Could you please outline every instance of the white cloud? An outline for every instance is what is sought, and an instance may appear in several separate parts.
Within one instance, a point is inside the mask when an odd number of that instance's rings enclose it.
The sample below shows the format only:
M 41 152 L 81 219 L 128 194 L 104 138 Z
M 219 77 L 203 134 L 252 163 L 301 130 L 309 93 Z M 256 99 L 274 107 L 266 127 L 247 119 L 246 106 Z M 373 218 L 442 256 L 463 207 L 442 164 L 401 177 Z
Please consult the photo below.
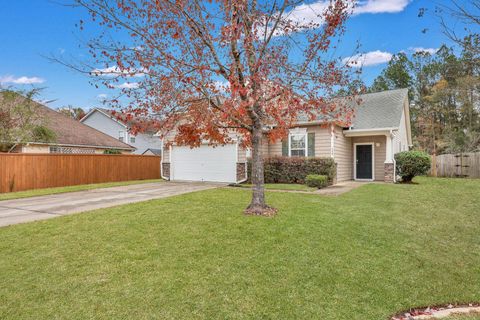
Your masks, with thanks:
M 139 83 L 135 82 L 124 82 L 124 83 L 116 85 L 114 85 L 115 88 L 124 89 L 134 89 L 139 87 Z
M 353 13 L 356 14 L 361 14 L 368 13 L 372 14 L 381 13 L 397 13 L 403 11 L 407 7 L 411 0 L 364 0 L 362 1 L 358 1 Z
M 436 53 L 438 50 L 438 48 L 433 48 L 415 47 L 410 47 L 409 50 L 410 51 L 414 53 L 423 52 L 424 52 L 428 53 L 432 55 Z
M 98 99 L 103 100 L 107 99 L 108 97 L 108 95 L 106 94 L 98 94 L 97 97 Z
M 0 77 L 0 83 L 2 84 L 6 84 L 10 83 L 15 84 L 39 84 L 45 82 L 45 80 L 41 78 L 37 77 L 28 77 L 24 76 L 16 78 L 16 77 L 9 75 L 5 76 Z
M 330 2 L 325 0 L 321 0 L 308 4 L 304 3 L 296 7 L 288 13 L 288 18 L 293 22 L 305 25 L 315 23 L 319 25 L 323 24 L 323 13 L 329 6 Z M 403 11 L 412 0 L 358 0 L 353 10 L 353 15 L 385 13 L 397 13 Z
M 98 76 L 105 76 L 112 77 L 116 76 L 135 77 L 143 77 L 147 71 L 146 69 L 137 70 L 135 69 L 126 69 L 122 70 L 117 66 L 112 66 L 105 68 L 95 69 L 90 72 L 91 75 Z
M 291 21 L 295 22 L 310 23 L 312 22 L 323 23 L 322 18 L 322 14 L 328 6 L 330 4 L 326 1 L 319 1 L 309 4 L 302 4 L 296 7 L 288 13 L 288 17 Z
M 392 59 L 393 55 L 388 52 L 384 52 L 377 50 L 372 52 L 358 54 L 353 56 L 344 58 L 342 61 L 343 63 L 353 67 L 372 66 L 388 62 Z

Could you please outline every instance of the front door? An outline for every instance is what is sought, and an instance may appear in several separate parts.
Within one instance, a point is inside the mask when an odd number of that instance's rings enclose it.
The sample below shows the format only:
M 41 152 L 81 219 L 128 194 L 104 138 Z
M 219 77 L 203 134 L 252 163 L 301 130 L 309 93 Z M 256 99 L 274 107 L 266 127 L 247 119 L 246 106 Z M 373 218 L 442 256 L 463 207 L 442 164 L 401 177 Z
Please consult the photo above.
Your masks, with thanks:
M 356 179 L 373 180 L 373 169 L 372 171 L 373 158 L 372 145 L 356 145 Z

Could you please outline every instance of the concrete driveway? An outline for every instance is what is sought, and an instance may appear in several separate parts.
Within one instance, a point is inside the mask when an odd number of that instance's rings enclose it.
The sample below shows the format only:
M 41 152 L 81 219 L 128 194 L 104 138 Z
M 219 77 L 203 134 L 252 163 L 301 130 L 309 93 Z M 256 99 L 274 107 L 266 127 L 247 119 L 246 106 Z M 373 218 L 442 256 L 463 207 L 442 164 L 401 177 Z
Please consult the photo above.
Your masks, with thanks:
M 156 183 L 149 183 L 99 189 L 51 195 L 12 200 L 0 201 L 0 227 L 15 224 L 46 219 L 102 208 L 166 197 L 197 191 L 215 188 L 223 185 L 216 183 L 188 182 L 160 182 Z

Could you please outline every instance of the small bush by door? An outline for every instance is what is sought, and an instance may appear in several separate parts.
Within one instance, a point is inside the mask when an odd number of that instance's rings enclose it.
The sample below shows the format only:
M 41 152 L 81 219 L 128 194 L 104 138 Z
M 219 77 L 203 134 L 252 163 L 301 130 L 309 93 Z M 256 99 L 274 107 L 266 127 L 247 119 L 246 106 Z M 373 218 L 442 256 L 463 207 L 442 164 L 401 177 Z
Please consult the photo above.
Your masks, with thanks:
M 320 175 L 312 174 L 311 175 L 307 175 L 305 182 L 307 186 L 316 188 L 320 189 L 326 187 L 328 184 L 328 177 L 324 175 Z
M 425 175 L 429 172 L 431 164 L 430 156 L 426 153 L 419 151 L 406 151 L 395 154 L 397 174 L 401 176 L 403 182 L 411 182 L 414 177 L 421 175 Z

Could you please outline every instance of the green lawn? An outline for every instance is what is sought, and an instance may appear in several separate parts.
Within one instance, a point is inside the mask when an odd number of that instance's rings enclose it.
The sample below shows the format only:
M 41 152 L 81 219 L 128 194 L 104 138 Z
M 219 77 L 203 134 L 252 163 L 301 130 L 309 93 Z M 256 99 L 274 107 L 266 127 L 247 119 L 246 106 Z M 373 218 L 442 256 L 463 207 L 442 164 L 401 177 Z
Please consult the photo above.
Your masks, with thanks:
M 265 189 L 270 190 L 277 190 L 298 191 L 305 191 L 312 192 L 318 190 L 317 188 L 313 188 L 306 185 L 298 184 L 288 184 L 272 183 L 268 183 L 266 184 L 265 185 Z M 250 188 L 253 186 L 250 184 L 240 184 L 239 186 L 246 188 Z
M 7 193 L 0 193 L 0 200 L 7 200 L 23 198 L 38 196 L 61 193 L 90 190 L 100 188 L 114 187 L 128 185 L 145 183 L 158 182 L 163 181 L 160 179 L 152 179 L 150 180 L 136 180 L 130 181 L 112 182 L 95 184 L 79 185 L 64 187 L 50 188 L 38 189 L 23 191 Z
M 417 179 L 418 184 L 402 185 L 369 184 L 337 197 L 328 197 L 317 195 L 273 192 L 267 194 L 268 202 L 280 210 L 275 218 L 244 216 L 241 212 L 249 202 L 250 190 L 222 188 L 9 227 L 0 228 L 0 319 L 201 319 L 386 319 L 391 314 L 417 306 L 480 301 L 480 180 L 436 179 Z

